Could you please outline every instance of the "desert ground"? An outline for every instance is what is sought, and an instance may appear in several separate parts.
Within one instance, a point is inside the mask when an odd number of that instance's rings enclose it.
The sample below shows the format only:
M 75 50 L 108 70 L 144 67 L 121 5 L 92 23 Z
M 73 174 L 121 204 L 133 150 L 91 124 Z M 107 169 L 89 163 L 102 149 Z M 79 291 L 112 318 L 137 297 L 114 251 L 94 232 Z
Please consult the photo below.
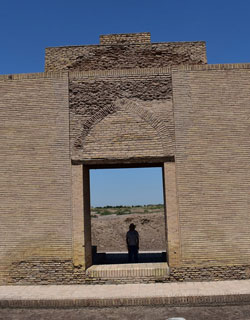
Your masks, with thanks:
M 100 208 L 92 208 L 91 212 L 92 238 L 92 245 L 97 246 L 97 252 L 123 252 L 127 250 L 125 239 L 130 223 L 134 223 L 136 225 L 136 229 L 139 233 L 140 239 L 140 251 L 166 251 L 165 236 L 165 226 L 164 209 L 163 205 L 157 204 L 159 205 L 133 206 L 134 207 L 125 206 L 113 207 L 109 206 Z

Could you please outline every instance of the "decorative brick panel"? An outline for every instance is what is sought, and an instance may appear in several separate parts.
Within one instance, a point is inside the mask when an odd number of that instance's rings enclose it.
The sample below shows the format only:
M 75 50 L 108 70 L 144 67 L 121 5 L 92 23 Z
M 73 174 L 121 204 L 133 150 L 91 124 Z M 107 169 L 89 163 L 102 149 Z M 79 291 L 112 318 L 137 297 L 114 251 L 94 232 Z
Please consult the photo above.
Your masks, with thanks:
M 117 71 L 113 74 L 106 71 L 95 73 L 94 77 L 87 72 L 83 72 L 79 73 L 75 72 L 70 74 L 70 95 L 71 151 L 73 160 L 110 159 L 121 159 L 149 157 L 165 157 L 174 155 L 174 134 L 172 100 L 172 93 L 170 71 L 168 68 L 161 70 L 139 70 L 135 73 L 129 72 Z

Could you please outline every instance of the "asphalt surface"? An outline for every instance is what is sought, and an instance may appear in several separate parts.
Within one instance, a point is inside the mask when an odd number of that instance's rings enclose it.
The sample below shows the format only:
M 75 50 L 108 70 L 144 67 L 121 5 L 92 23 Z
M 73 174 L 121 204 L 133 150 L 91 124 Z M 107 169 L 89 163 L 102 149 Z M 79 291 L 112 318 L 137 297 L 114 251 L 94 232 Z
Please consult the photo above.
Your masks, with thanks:
M 221 306 L 199 307 L 171 307 L 161 306 L 157 307 L 149 306 L 144 307 L 140 306 L 135 306 L 112 308 L 87 308 L 65 309 L 0 309 L 0 319 L 3 320 L 69 320 L 117 320 L 115 319 L 124 320 L 166 320 L 170 317 L 182 317 L 188 320 L 250 320 L 250 305 L 243 305 L 239 306 Z
M 116 319 L 123 320 L 166 320 L 171 317 L 182 317 L 186 320 L 250 320 L 250 280 L 234 280 L 232 281 L 196 282 L 176 283 L 133 284 L 113 285 L 82 285 L 54 286 L 50 285 L 38 286 L 0 286 L 0 320 L 34 320 L 59 320 L 105 319 L 112 320 Z M 162 301 L 166 303 L 155 305 L 150 303 L 154 297 L 156 302 Z M 174 298 L 174 304 L 167 304 L 170 299 Z M 122 306 L 113 306 L 118 302 L 122 301 Z M 139 300 L 141 305 L 131 305 L 134 301 L 136 304 Z M 76 301 L 80 301 L 80 305 L 75 304 Z M 10 307 L 9 302 L 14 304 Z M 92 307 L 89 306 L 93 303 Z

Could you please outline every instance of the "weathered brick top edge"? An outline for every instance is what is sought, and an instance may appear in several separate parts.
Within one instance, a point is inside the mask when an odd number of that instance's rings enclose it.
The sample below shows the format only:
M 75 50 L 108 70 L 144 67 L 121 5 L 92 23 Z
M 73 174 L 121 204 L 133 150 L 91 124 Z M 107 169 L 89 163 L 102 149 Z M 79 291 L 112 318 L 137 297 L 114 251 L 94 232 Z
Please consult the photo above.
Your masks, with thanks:
M 133 75 L 150 75 L 167 74 L 171 73 L 172 68 L 170 67 L 164 67 L 160 68 L 143 68 L 125 69 L 121 69 L 103 70 L 83 71 L 75 71 L 69 72 L 69 78 L 73 78 L 92 77 L 100 76 L 107 77 L 117 77 Z
M 250 63 L 237 63 L 233 64 L 219 64 L 193 65 L 184 65 L 174 66 L 172 69 L 173 72 L 178 71 L 197 71 L 216 70 L 222 70 L 241 69 L 250 69 Z
M 107 38 L 114 37 L 120 38 L 121 37 L 136 37 L 151 36 L 151 33 L 149 32 L 133 32 L 131 33 L 116 33 L 104 34 L 100 34 L 99 38 L 103 38 L 103 37 Z
M 138 46 L 150 46 L 160 44 L 168 44 L 172 45 L 173 44 L 177 45 L 194 44 L 202 44 L 206 45 L 206 41 L 178 41 L 176 42 L 160 42 L 142 43 L 130 43 L 132 44 L 127 43 L 123 44 L 124 43 L 118 44 L 97 44 L 79 45 L 60 46 L 52 47 L 46 47 L 45 50 L 53 49 L 56 48 L 60 49 L 67 48 L 86 47 L 90 47 L 111 46 L 121 46 L 125 45 Z
M 12 74 L 0 75 L 0 81 L 13 80 L 31 79 L 50 78 L 61 78 L 68 77 L 68 72 L 64 72 L 50 72 L 38 73 L 16 74 Z
M 151 35 L 151 33 L 149 32 L 134 32 L 130 33 L 121 33 L 105 34 L 99 36 L 101 37 L 106 36 L 104 37 L 115 36 L 134 36 L 147 35 Z
M 151 43 L 151 36 L 150 32 L 143 32 L 139 33 L 127 33 L 100 35 L 99 38 L 100 44 L 112 44 L 127 43 L 125 44 L 134 43 Z

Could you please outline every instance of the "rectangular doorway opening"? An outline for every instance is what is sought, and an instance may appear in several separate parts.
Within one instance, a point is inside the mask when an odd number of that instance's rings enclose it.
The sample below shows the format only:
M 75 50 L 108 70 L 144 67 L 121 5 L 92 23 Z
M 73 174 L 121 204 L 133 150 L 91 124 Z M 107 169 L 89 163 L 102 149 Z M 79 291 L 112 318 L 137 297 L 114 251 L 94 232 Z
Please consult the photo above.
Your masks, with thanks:
M 72 167 L 73 247 L 73 261 L 75 268 L 81 268 L 85 270 L 87 276 L 95 278 L 104 278 L 137 277 L 151 276 L 155 278 L 168 276 L 168 266 L 173 267 L 179 266 L 181 260 L 179 219 L 176 184 L 176 170 L 174 161 L 159 163 L 152 163 L 101 165 L 86 165 L 80 162 L 73 163 Z M 126 244 L 126 233 L 131 223 L 135 224 L 140 237 L 139 249 L 139 263 L 128 263 L 128 254 Z M 95 182 L 92 178 L 94 173 L 104 172 Z M 149 175 L 138 175 L 138 168 L 145 170 Z M 118 175 L 119 171 L 126 177 L 125 181 Z M 112 168 L 115 179 L 112 183 L 111 170 Z M 141 186 L 136 185 L 139 179 Z M 113 191 L 108 187 L 113 186 Z M 157 197 L 153 198 L 156 191 Z M 148 190 L 144 190 L 148 185 Z
M 152 268 L 152 263 L 167 263 L 166 220 L 163 186 L 162 167 L 158 167 L 152 167 L 122 168 L 90 169 L 91 229 L 92 259 L 92 265 L 117 265 L 134 263 L 135 264 L 148 264 L 148 268 Z M 129 259 L 126 237 L 130 224 L 134 224 L 139 235 L 139 244 L 138 261 L 135 261 L 135 254 L 130 262 Z

